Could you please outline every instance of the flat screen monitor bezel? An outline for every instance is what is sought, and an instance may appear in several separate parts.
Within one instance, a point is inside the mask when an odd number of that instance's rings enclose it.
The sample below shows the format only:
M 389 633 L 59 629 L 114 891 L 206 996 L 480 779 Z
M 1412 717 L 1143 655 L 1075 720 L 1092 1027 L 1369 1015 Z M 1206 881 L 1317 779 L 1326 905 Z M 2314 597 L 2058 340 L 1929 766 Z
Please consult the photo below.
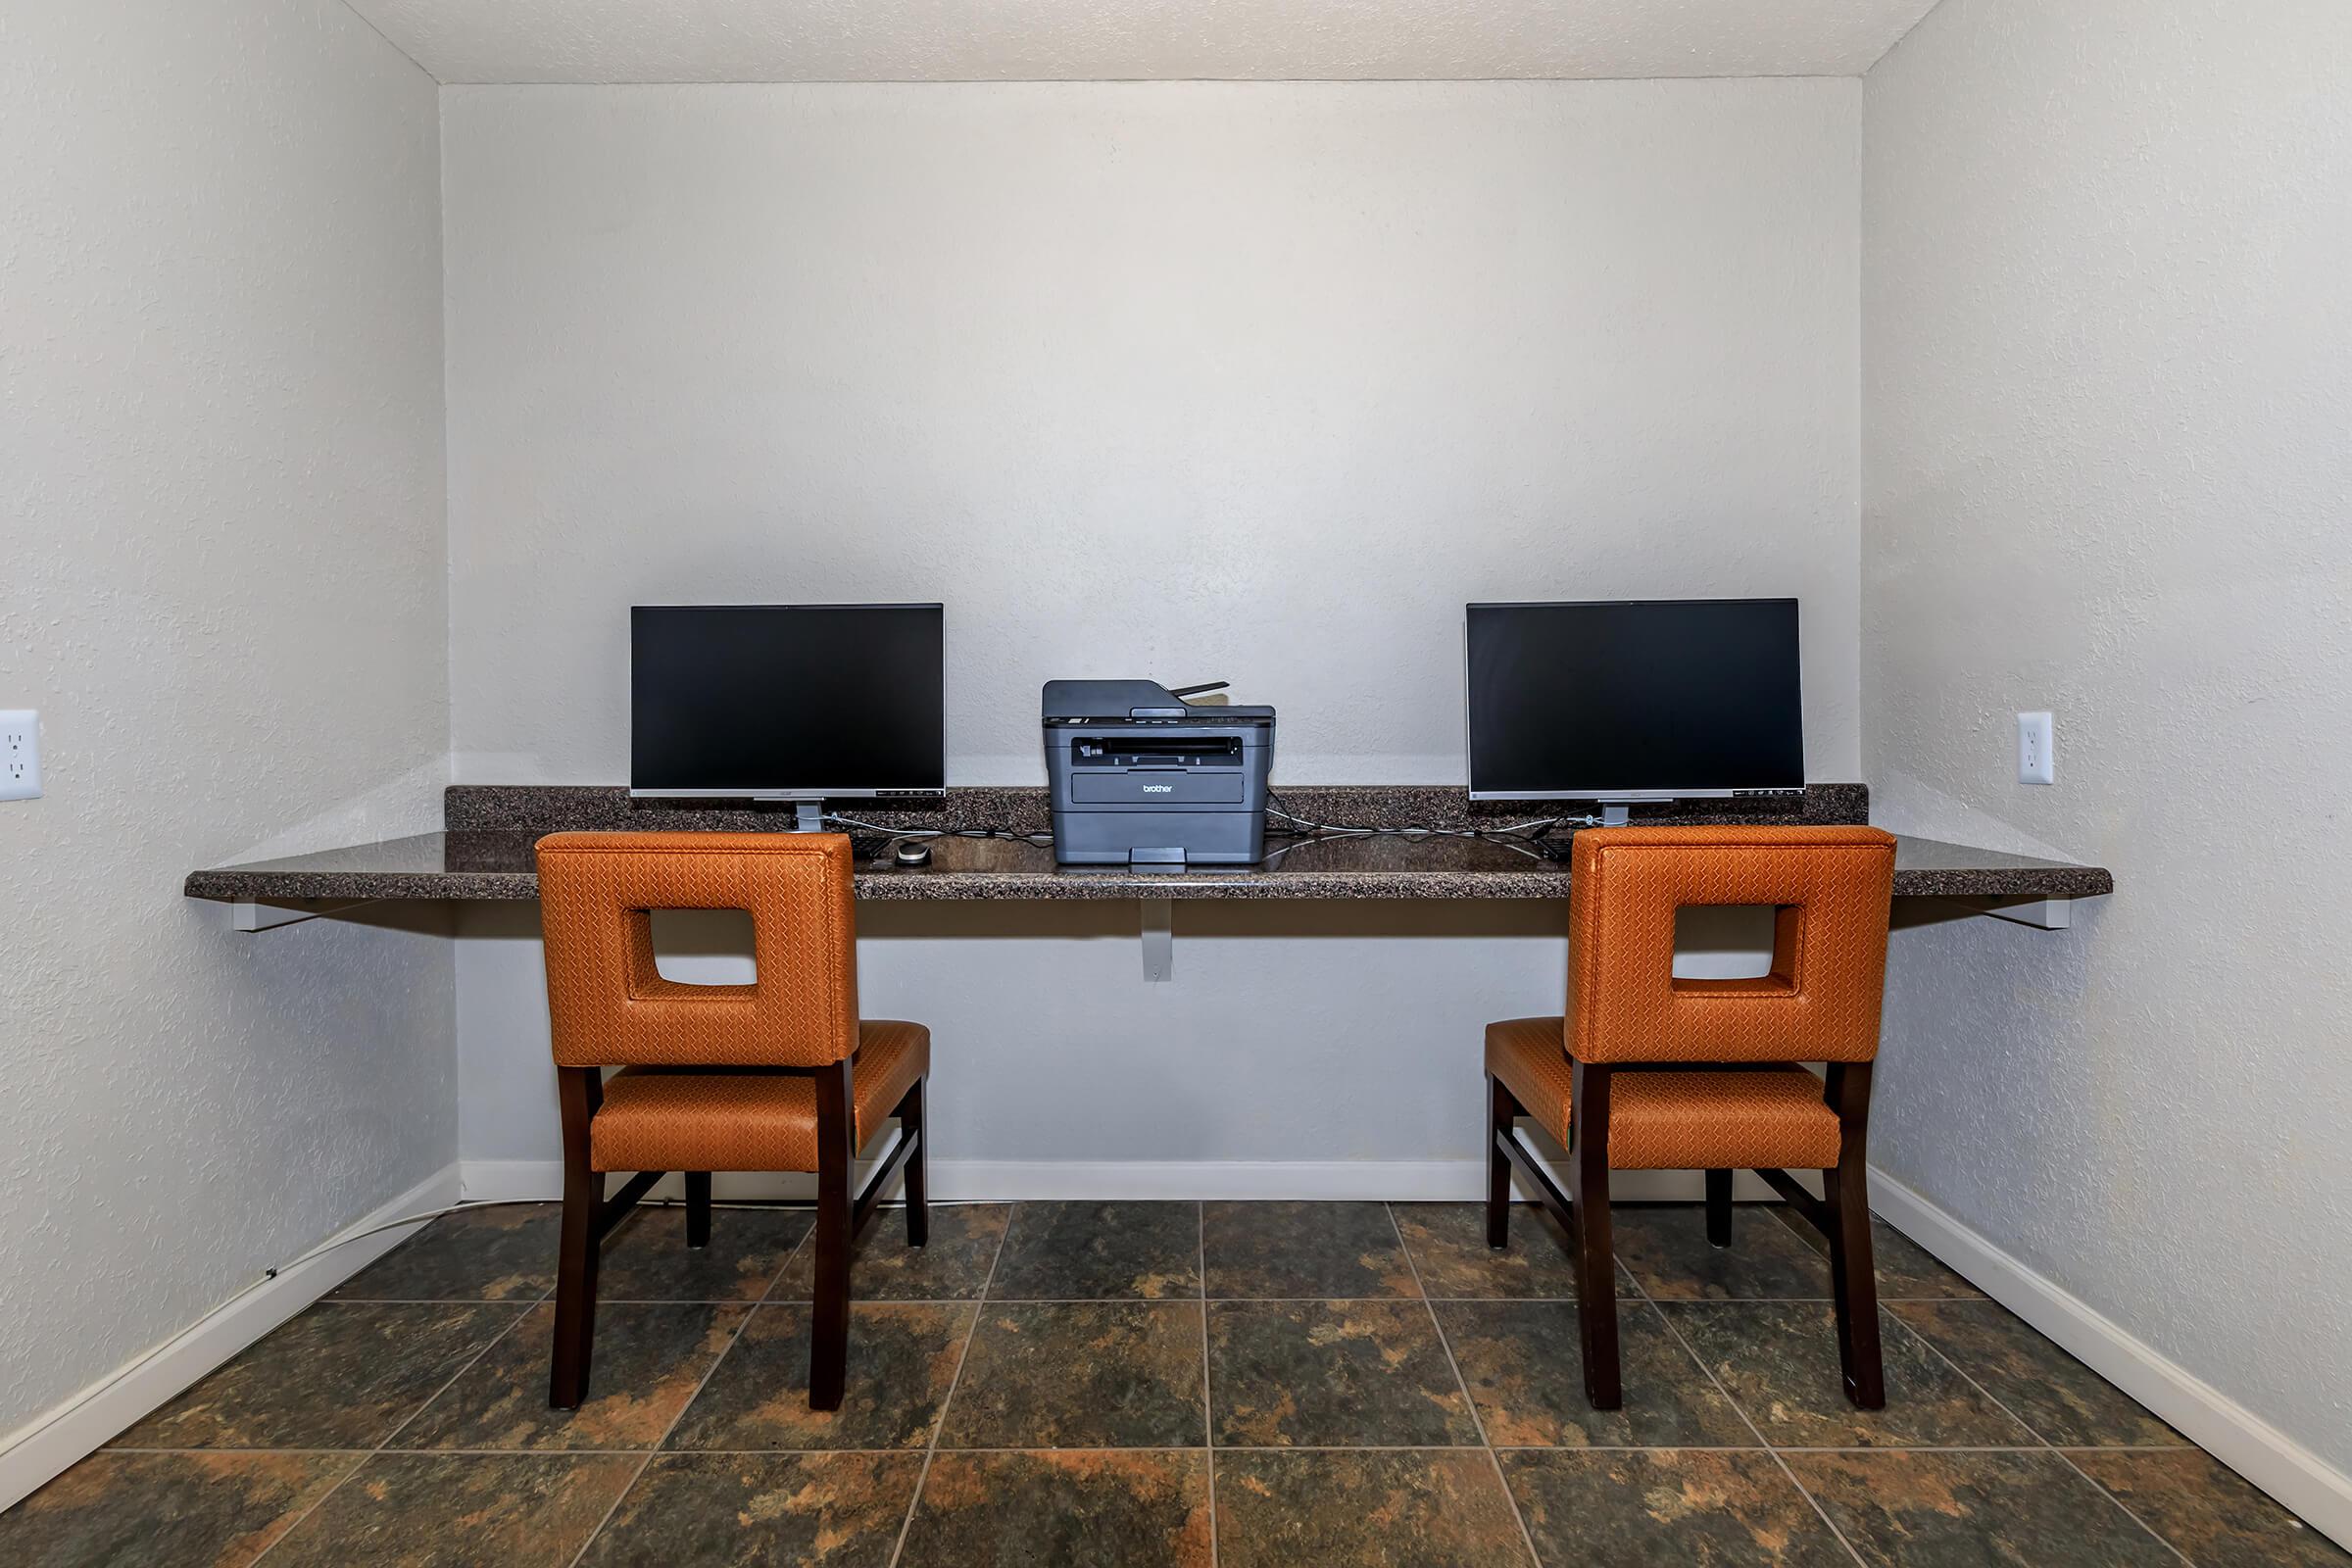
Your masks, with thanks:
M 676 603 L 630 606 L 631 655 L 630 709 L 631 736 L 631 779 L 627 795 L 633 799 L 742 800 L 758 802 L 819 802 L 830 799 L 938 800 L 945 798 L 945 602 L 730 604 Z M 931 611 L 939 613 L 942 636 L 942 678 L 941 730 L 942 783 L 937 786 L 867 785 L 862 786 L 721 787 L 640 787 L 635 779 L 634 735 L 636 701 L 634 666 L 636 614 L 640 612 L 673 610 L 824 610 Z
M 1620 788 L 1583 787 L 1552 789 L 1481 789 L 1471 773 L 1474 764 L 1470 639 L 1470 614 L 1481 610 L 1590 609 L 1635 606 L 1743 605 L 1789 605 L 1797 616 L 1799 746 L 1802 755 L 1802 601 L 1794 596 L 1722 596 L 1651 599 L 1558 601 L 1494 601 L 1466 603 L 1463 624 L 1462 660 L 1465 773 L 1468 800 L 1479 802 L 1544 801 L 1584 801 L 1630 804 L 1762 797 L 1802 796 L 1804 780 L 1789 784 L 1662 786 L 1649 784 Z

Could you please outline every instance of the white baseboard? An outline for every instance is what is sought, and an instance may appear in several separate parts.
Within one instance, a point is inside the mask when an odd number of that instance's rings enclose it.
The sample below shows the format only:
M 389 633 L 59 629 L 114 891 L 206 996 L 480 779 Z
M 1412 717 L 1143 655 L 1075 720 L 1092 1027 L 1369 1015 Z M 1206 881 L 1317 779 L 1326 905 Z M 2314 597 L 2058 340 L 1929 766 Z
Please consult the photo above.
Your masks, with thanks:
M 1485 1165 L 1478 1159 L 1419 1161 L 1023 1161 L 932 1159 L 929 1168 L 931 1196 L 941 1201 L 1003 1201 L 1022 1200 L 1477 1200 L 1485 1195 Z M 562 1169 L 558 1161 L 463 1161 L 462 1191 L 466 1200 L 556 1200 L 562 1196 Z M 1703 1194 L 1702 1178 L 1697 1172 L 1616 1172 L 1611 1192 L 1618 1200 L 1697 1200 Z M 808 1200 L 815 1194 L 812 1176 L 718 1174 L 712 1192 L 717 1199 Z M 1744 1200 L 1771 1200 L 1771 1190 L 1744 1171 L 1735 1194 Z M 655 1198 L 681 1196 L 675 1176 L 652 1189 Z
M 2352 1548 L 2352 1477 L 2107 1318 L 2094 1307 L 2003 1251 L 1933 1201 L 1874 1166 L 1870 1175 L 1873 1206 L 1881 1216 L 2047 1337 L 2335 1542 Z
M 944 1198 L 1149 1200 L 1471 1201 L 1485 1199 L 1486 1167 L 1482 1159 L 1420 1161 L 1181 1161 L 1177 1162 L 940 1161 L 933 1166 L 933 1189 Z M 1612 1196 L 1621 1200 L 1697 1200 L 1703 1195 L 1703 1179 L 1695 1172 L 1619 1172 L 1611 1180 Z M 1770 1190 L 1757 1183 L 1751 1197 L 1771 1197 Z
M 0 1510 L 5 1510 L 262 1338 L 415 1232 L 413 1225 L 363 1238 L 293 1267 L 230 1298 L 199 1320 L 0 1439 Z M 456 1203 L 461 1190 L 461 1168 L 455 1161 L 336 1234 L 347 1237 L 404 1215 Z

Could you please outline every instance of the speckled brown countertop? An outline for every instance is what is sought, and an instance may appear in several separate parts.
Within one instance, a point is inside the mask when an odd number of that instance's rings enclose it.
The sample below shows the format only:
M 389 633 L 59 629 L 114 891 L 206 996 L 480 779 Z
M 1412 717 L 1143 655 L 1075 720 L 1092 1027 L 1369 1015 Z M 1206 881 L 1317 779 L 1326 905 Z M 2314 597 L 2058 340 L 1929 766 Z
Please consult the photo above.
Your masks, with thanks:
M 1567 866 L 1505 843 L 1450 836 L 1273 839 L 1259 866 L 1164 872 L 1056 866 L 1049 845 L 1002 839 L 934 840 L 932 864 L 908 870 L 888 862 L 883 836 L 859 834 L 858 898 L 910 901 L 1174 899 L 1437 900 L 1562 898 L 1567 891 Z M 413 900 L 531 900 L 538 896 L 532 845 L 551 831 L 620 828 L 765 829 L 784 819 L 772 810 L 632 802 L 616 787 L 459 787 L 448 793 L 448 831 L 191 873 L 183 888 L 188 897 L 218 901 Z M 2048 898 L 2106 894 L 2114 887 L 2108 871 L 1907 837 L 1897 841 L 1897 896 Z M 1277 791 L 1287 809 L 1321 822 L 1366 826 L 1498 826 L 1527 816 L 1471 804 L 1457 787 L 1295 787 Z M 1044 832 L 1045 793 L 1037 789 L 954 790 L 941 808 L 849 812 L 896 831 L 961 824 Z M 1858 784 L 1810 786 L 1802 803 L 1709 803 L 1725 809 L 1639 813 L 1642 821 L 1849 822 L 1867 819 L 1867 790 Z
M 445 791 L 445 827 L 451 831 L 671 830 L 761 830 L 781 828 L 791 819 L 791 808 L 680 800 L 632 800 L 621 786 L 458 786 Z M 1583 803 L 1563 802 L 1549 808 L 1519 803 L 1473 803 L 1461 786 L 1341 786 L 1281 785 L 1272 790 L 1281 810 L 1331 825 L 1461 827 L 1497 826 L 1545 814 L 1590 811 Z M 840 813 L 898 831 L 964 824 L 1039 833 L 1050 830 L 1047 791 L 1039 786 L 957 786 L 943 801 L 919 805 L 835 802 Z M 1652 824 L 1741 822 L 1780 824 L 1835 824 L 1867 822 L 1870 792 L 1861 783 L 1809 784 L 1800 797 L 1767 797 L 1634 808 L 1634 820 Z

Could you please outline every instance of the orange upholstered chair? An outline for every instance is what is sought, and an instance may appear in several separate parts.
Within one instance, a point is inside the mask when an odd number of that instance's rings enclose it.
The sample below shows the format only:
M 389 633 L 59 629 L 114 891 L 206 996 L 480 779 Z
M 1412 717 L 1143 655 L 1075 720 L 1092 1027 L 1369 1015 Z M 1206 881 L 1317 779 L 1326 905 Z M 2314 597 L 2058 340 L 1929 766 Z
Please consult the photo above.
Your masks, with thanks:
M 1870 827 L 1629 827 L 1582 831 L 1572 844 L 1567 1014 L 1494 1022 L 1485 1033 L 1491 1114 L 1489 1243 L 1506 1246 L 1510 1172 L 1515 1163 L 1576 1239 L 1587 1393 L 1597 1409 L 1622 1404 L 1608 1190 L 1610 1169 L 1705 1169 L 1709 1240 L 1730 1245 L 1733 1170 L 1752 1167 L 1828 1238 L 1844 1389 L 1858 1407 L 1885 1405 L 1865 1178 L 1867 1112 L 1879 1038 L 1895 840 Z M 1672 973 L 1678 909 L 1699 906 L 1768 906 L 1777 908 L 1771 972 L 1751 979 L 1679 979 Z M 1569 1193 L 1564 1197 L 1515 1134 L 1519 1115 L 1531 1116 L 1569 1149 Z M 1826 1197 L 1816 1200 L 1788 1174 L 1789 1167 L 1822 1170 Z M 1826 1081 L 1800 1064 L 1825 1062 Z
M 908 1245 L 926 1242 L 923 1113 L 930 1037 L 922 1024 L 858 1019 L 850 841 L 830 833 L 557 833 L 537 845 L 554 1056 L 558 1070 L 566 1172 L 550 1403 L 576 1408 L 589 1384 L 600 1241 L 662 1173 L 686 1172 L 689 1246 L 709 1244 L 711 1171 L 813 1172 L 818 1177 L 810 1405 L 838 1409 L 845 1390 L 851 1246 L 889 1179 L 905 1164 Z M 649 923 L 651 909 L 742 909 L 752 916 L 756 981 L 746 986 L 671 982 L 658 973 Z M 853 1159 L 894 1115 L 903 1134 L 894 1155 L 852 1201 Z M 604 1196 L 606 1172 L 637 1172 L 616 1196 Z

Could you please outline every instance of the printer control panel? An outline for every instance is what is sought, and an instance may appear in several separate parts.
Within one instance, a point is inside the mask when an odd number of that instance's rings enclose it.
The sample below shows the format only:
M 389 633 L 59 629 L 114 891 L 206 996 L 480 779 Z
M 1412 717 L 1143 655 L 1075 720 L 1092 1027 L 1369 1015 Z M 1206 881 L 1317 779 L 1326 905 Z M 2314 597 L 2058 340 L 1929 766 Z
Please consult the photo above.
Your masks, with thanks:
M 1242 767 L 1244 759 L 1243 745 L 1239 737 L 1130 737 L 1080 740 L 1071 747 L 1072 766 L 1083 768 L 1143 768 Z
M 1245 795 L 1245 749 L 1239 737 L 1128 737 L 1082 738 L 1070 745 L 1067 787 L 1070 804 L 1079 806 L 1241 805 Z

